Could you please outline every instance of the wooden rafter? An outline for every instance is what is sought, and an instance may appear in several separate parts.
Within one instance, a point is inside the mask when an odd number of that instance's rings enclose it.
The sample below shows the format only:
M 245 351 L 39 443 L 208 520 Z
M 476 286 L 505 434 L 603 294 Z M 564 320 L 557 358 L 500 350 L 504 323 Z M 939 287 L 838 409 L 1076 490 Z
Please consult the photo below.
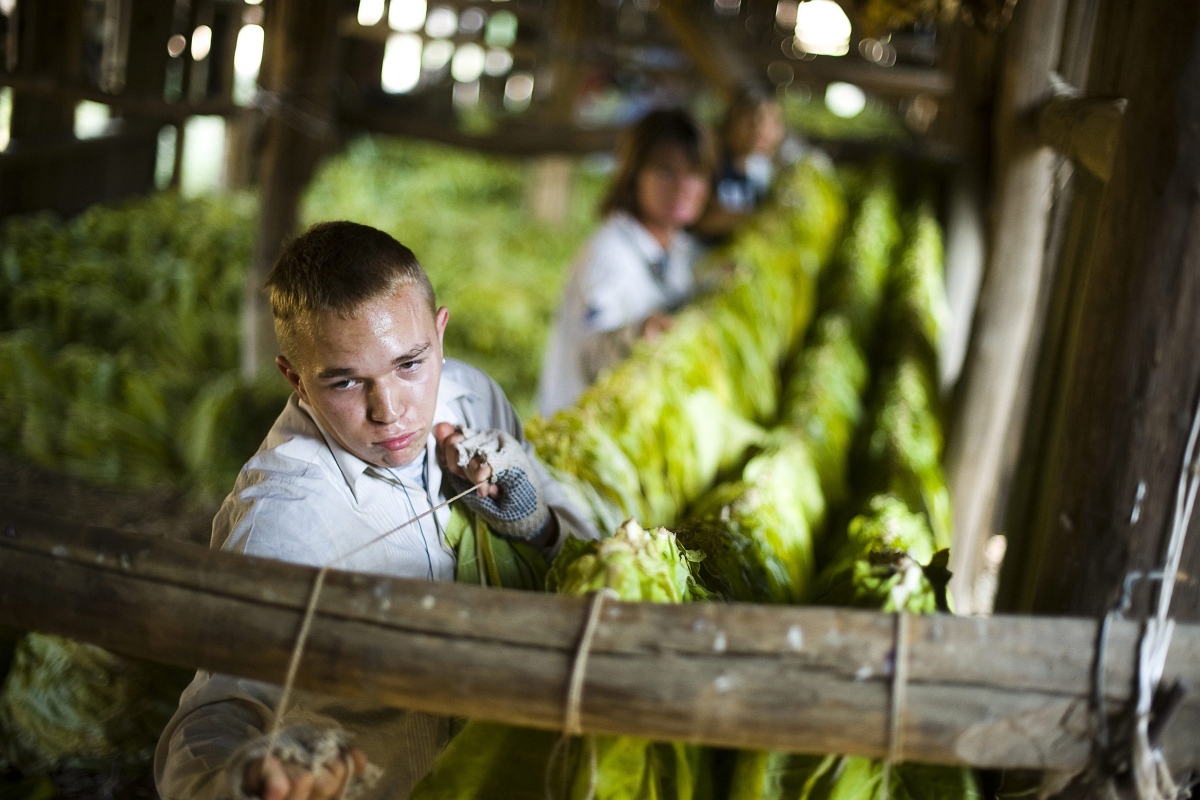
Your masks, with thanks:
M 688 56 L 703 79 L 725 99 L 730 99 L 741 89 L 755 85 L 755 74 L 747 60 L 717 25 L 709 18 L 707 6 L 698 8 L 685 0 L 660 0 L 656 12 L 674 39 Z

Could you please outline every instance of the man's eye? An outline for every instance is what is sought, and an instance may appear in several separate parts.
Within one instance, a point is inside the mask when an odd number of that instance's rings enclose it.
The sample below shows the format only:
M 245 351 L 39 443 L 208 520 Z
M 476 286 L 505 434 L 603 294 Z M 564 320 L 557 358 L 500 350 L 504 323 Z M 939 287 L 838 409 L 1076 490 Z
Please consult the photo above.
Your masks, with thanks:
M 399 368 L 403 371 L 407 372 L 416 370 L 424 362 L 420 359 L 403 362 L 401 363 Z
M 357 381 L 350 379 L 345 379 L 329 384 L 332 389 L 343 390 L 351 388 L 357 385 Z

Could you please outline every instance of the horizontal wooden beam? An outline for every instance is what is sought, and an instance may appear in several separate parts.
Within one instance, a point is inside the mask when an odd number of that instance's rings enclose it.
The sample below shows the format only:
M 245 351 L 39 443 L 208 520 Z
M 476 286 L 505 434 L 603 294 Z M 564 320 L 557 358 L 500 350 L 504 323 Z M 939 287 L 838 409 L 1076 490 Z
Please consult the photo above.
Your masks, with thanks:
M 701 603 L 678 606 L 614 602 L 603 611 L 588 663 L 581 709 L 584 730 L 734 747 L 883 756 L 887 751 L 896 625 L 892 615 L 849 610 Z M 207 550 L 196 546 L 56 523 L 16 512 L 0 512 L 0 623 L 77 638 L 129 655 L 276 682 L 283 677 L 316 570 Z M 553 729 L 561 728 L 568 677 L 588 605 L 587 599 L 346 573 L 329 573 L 296 681 L 303 688 L 422 711 Z M 898 720 L 905 760 L 990 767 L 1073 769 L 1084 765 L 1092 755 L 1090 702 L 1097 624 L 1091 619 L 930 617 L 911 619 L 907 700 Z M 1109 639 L 1105 683 L 1107 706 L 1114 713 L 1129 703 L 1139 626 L 1116 624 Z M 1172 767 L 1200 766 L 1200 701 L 1188 698 L 1166 730 L 1164 742 Z M 1167 662 L 1165 680 L 1200 681 L 1200 626 L 1178 626 Z
M 1106 183 L 1111 177 L 1114 159 L 1118 148 L 1123 121 L 1128 102 L 1125 98 L 1084 97 L 1060 82 L 1056 82 L 1055 89 L 1048 100 L 1037 110 L 1036 119 L 1038 133 L 1043 141 L 1088 170 L 1093 175 Z
M 611 129 L 583 129 L 568 125 L 538 125 L 514 121 L 501 122 L 493 133 L 477 134 L 462 132 L 453 118 L 416 113 L 405 109 L 363 105 L 341 108 L 338 118 L 343 127 L 440 142 L 487 153 L 511 156 L 533 156 L 551 153 L 582 154 L 611 150 L 615 147 L 619 133 Z
M 811 60 L 772 58 L 771 62 L 783 60 L 793 69 L 796 80 L 807 83 L 826 84 L 836 81 L 853 83 L 868 92 L 882 96 L 909 97 L 925 94 L 941 97 L 950 96 L 954 90 L 954 78 L 951 73 L 935 68 L 901 66 L 885 67 L 873 64 L 855 56 L 836 57 L 818 56 Z
M 168 120 L 179 120 L 198 115 L 232 116 L 244 112 L 244 108 L 236 105 L 227 99 L 212 99 L 194 103 L 190 102 L 169 103 L 158 97 L 128 96 L 109 94 L 91 87 L 67 85 L 48 78 L 34 78 L 10 74 L 0 74 L 0 86 L 12 87 L 14 92 L 77 102 L 87 100 L 105 104 L 128 113 Z

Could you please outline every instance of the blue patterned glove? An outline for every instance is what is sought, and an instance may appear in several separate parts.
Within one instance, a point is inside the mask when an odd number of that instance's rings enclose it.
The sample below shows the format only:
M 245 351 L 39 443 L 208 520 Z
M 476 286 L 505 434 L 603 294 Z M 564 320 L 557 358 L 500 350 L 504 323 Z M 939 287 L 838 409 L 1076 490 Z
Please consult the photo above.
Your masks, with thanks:
M 479 459 L 491 467 L 492 473 L 489 482 L 499 488 L 497 497 L 480 497 L 474 492 L 463 497 L 463 503 L 482 516 L 494 532 L 507 538 L 521 540 L 532 540 L 542 531 L 549 519 L 549 510 L 530 456 L 514 437 L 500 430 L 475 431 L 463 429 L 464 439 L 457 444 L 458 465 L 465 469 L 473 459 Z M 471 486 L 468 482 L 448 471 L 445 475 L 455 495 Z

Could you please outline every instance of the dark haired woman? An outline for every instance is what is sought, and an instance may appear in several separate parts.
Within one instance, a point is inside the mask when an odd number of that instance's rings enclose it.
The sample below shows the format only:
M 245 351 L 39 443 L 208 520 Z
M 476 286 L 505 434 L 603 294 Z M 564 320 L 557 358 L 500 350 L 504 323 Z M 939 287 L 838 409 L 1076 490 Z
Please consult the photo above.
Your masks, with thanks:
M 785 136 L 784 121 L 780 104 L 771 96 L 752 91 L 741 93 L 728 109 L 720 130 L 722 151 L 721 160 L 714 175 L 712 196 L 707 210 L 693 230 L 706 244 L 720 243 L 752 212 L 765 200 L 773 175 L 773 160 Z
M 639 338 L 657 336 L 671 327 L 671 314 L 689 299 L 693 288 L 692 269 L 702 250 L 684 229 L 697 221 L 705 208 L 714 160 L 708 133 L 684 111 L 662 110 L 648 113 L 630 131 L 623 148 L 619 169 L 600 210 L 607 216 L 601 228 L 590 238 L 572 271 L 546 351 L 539 390 L 539 407 L 545 415 L 572 404 L 602 370 L 622 360 Z

